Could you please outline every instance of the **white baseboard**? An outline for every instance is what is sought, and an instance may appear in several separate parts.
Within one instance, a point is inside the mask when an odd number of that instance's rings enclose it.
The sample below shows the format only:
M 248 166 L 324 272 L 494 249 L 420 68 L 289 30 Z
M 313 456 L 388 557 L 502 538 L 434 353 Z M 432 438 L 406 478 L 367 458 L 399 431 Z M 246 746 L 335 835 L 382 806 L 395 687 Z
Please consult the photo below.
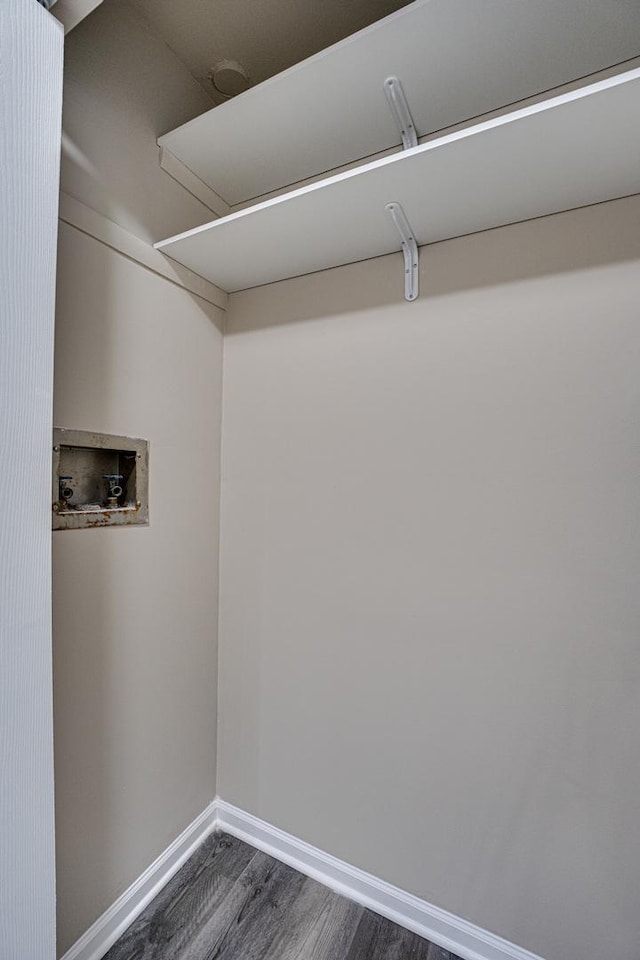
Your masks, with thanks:
M 464 960 L 543 960 L 539 956 L 342 861 L 218 798 L 216 804 L 216 827 L 248 843 L 329 887 L 338 893 L 360 904 L 456 954 Z
M 214 800 L 144 872 L 85 933 L 64 955 L 60 960 L 100 960 L 123 933 L 206 838 L 217 826 L 216 812 L 217 804 Z
M 60 960 L 100 960 L 118 938 L 212 831 L 220 829 L 250 844 L 354 901 L 452 952 L 464 960 L 543 960 L 539 956 L 340 860 L 220 799 L 216 798 L 118 900 L 87 931 Z

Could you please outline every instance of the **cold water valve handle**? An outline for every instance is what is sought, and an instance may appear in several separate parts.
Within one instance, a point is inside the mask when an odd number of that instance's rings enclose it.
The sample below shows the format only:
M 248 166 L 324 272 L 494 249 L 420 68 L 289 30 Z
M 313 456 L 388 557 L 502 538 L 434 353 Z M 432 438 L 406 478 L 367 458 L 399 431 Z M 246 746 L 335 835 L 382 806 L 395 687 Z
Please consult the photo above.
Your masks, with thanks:
M 122 485 L 123 475 L 113 474 L 108 475 L 103 475 L 103 479 L 107 482 L 107 498 L 105 504 L 108 509 L 114 509 L 120 506 L 118 502 L 123 493 L 123 489 Z

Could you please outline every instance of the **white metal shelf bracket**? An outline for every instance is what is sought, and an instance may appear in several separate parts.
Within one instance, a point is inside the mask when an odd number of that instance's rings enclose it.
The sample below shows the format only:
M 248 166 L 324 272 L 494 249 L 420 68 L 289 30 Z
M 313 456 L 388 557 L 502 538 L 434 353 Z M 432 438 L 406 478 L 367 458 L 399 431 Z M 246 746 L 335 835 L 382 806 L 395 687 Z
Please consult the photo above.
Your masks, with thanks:
M 385 208 L 391 217 L 401 238 L 401 244 L 404 257 L 405 289 L 405 297 L 407 301 L 413 301 L 418 297 L 419 287 L 419 254 L 417 242 L 403 209 L 399 203 L 393 202 L 387 204 Z
M 403 149 L 410 149 L 418 145 L 417 132 L 401 82 L 397 77 L 392 76 L 387 78 L 384 83 L 384 88 L 390 108 L 402 138 Z

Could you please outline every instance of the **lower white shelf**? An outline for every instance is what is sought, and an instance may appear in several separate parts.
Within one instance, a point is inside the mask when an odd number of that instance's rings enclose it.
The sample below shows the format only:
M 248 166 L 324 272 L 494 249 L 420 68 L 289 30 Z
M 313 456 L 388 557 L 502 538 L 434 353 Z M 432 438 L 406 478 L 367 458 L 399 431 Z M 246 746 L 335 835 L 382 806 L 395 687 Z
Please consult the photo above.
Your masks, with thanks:
M 226 291 L 231 292 L 393 252 L 399 249 L 399 238 L 384 207 L 388 202 L 400 202 L 420 245 L 640 192 L 640 69 L 635 69 L 301 188 L 157 243 L 155 247 Z

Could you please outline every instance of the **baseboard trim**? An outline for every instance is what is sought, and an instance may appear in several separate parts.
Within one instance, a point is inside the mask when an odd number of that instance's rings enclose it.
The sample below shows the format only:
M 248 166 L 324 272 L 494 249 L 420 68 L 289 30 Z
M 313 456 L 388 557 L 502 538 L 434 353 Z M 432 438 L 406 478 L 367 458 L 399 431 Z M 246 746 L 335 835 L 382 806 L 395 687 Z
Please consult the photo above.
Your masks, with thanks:
M 464 960 L 544 960 L 539 956 L 345 862 L 217 797 L 86 932 L 64 955 L 60 960 L 101 960 L 113 944 L 158 893 L 209 834 L 218 829 L 233 835 L 350 899 L 452 952 Z
M 222 800 L 216 799 L 216 827 L 248 843 L 329 887 L 337 892 L 456 954 L 464 960 L 543 960 L 539 956 L 340 860 Z
M 63 956 L 60 960 L 100 960 L 123 933 L 206 838 L 217 826 L 217 804 L 214 800 L 167 848 Z

